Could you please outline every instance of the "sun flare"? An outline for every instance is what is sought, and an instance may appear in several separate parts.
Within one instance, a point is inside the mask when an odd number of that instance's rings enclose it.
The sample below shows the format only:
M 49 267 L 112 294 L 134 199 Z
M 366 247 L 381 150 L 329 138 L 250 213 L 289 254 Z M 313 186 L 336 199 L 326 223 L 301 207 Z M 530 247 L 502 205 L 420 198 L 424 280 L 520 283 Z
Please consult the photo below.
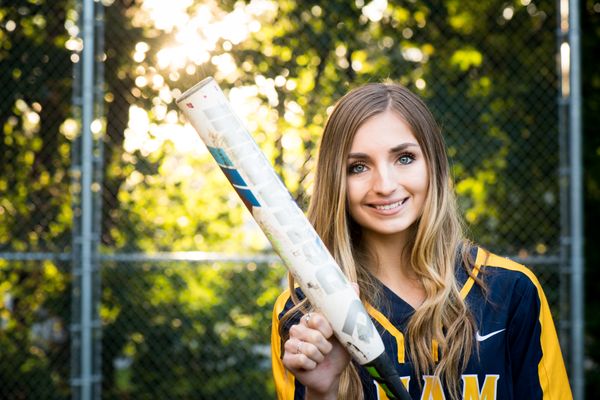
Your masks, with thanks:
M 170 88 L 166 81 L 185 73 L 192 76 L 208 62 L 216 67 L 215 78 L 222 80 L 234 80 L 239 69 L 229 51 L 260 29 L 263 23 L 273 17 L 277 11 L 277 3 L 269 0 L 254 0 L 247 4 L 238 2 L 230 12 L 223 11 L 216 1 L 209 0 L 199 4 L 191 0 L 143 0 L 141 7 L 144 22 L 153 28 L 173 35 L 174 40 L 165 44 L 156 54 L 153 66 L 147 55 L 151 49 L 149 44 L 143 41 L 138 42 L 134 47 L 133 60 L 138 63 L 135 82 L 138 90 L 149 87 L 157 91 L 158 95 L 151 110 L 145 110 L 136 105 L 130 106 L 129 125 L 125 133 L 125 150 L 129 152 L 139 151 L 146 155 L 159 149 L 164 141 L 169 140 L 174 143 L 176 152 L 187 152 L 204 148 L 190 125 L 181 126 L 174 111 L 168 111 L 167 106 L 179 92 Z M 245 104 L 254 104 L 248 97 L 248 93 L 257 93 L 257 89 L 244 92 Z M 253 114 L 245 107 L 240 107 L 249 114 Z

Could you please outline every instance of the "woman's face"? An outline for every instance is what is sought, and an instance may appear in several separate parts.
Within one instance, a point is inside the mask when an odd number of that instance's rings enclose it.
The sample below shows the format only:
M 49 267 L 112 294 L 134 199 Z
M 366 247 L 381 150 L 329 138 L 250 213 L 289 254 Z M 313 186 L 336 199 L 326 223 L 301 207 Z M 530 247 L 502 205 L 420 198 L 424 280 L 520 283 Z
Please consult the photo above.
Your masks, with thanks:
M 347 159 L 347 199 L 349 213 L 362 228 L 365 237 L 397 235 L 403 237 L 408 228 L 421 216 L 428 189 L 428 171 L 422 150 L 408 125 L 394 111 L 388 110 L 366 120 L 357 131 L 352 143 L 350 152 Z

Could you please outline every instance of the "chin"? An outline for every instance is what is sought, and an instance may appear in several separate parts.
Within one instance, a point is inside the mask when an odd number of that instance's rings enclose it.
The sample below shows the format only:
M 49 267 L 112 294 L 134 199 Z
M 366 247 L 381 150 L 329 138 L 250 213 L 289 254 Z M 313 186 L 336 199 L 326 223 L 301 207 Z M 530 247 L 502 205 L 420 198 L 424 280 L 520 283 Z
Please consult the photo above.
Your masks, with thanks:
M 365 227 L 364 230 L 368 231 L 375 235 L 380 236 L 394 236 L 398 235 L 402 236 L 406 234 L 409 230 L 412 225 L 404 226 L 392 227 L 385 229 L 380 228 L 382 227 Z

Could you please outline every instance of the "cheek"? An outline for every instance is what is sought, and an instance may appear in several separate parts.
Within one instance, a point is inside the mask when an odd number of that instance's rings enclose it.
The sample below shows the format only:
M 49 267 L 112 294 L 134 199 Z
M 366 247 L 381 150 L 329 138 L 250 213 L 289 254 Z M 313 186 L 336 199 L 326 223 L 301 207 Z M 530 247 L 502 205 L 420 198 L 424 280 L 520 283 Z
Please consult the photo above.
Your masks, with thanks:
M 428 175 L 425 173 L 422 178 L 421 181 L 420 188 L 424 195 L 426 196 L 429 189 L 429 182 Z
M 411 175 L 405 175 L 401 182 L 403 186 L 415 195 L 419 196 L 422 195 L 426 195 L 429 186 L 428 175 L 426 172 L 420 171 L 412 171 Z
M 426 196 L 428 191 L 429 185 L 429 174 L 427 170 L 427 168 L 422 168 L 415 177 L 415 188 Z
M 364 196 L 364 190 L 363 186 L 359 181 L 354 179 L 350 179 L 347 183 L 346 190 L 346 201 L 347 211 L 350 216 L 354 219 L 356 219 L 357 215 L 360 211 L 361 204 L 363 200 Z
M 358 192 L 359 192 L 357 185 L 351 180 L 347 180 L 346 191 L 347 195 L 346 193 L 347 204 L 351 207 L 357 200 L 359 196 Z
M 346 189 L 347 195 L 349 198 L 358 196 L 357 195 L 359 191 L 360 193 L 360 179 L 357 179 L 357 176 L 353 175 L 350 175 L 346 180 Z

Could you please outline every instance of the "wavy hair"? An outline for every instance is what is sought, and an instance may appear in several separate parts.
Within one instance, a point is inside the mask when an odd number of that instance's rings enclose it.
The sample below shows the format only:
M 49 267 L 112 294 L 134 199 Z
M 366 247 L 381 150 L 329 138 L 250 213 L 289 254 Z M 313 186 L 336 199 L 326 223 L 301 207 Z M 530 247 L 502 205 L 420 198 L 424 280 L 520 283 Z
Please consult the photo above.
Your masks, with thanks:
M 416 374 L 433 373 L 440 377 L 454 398 L 459 392 L 460 376 L 476 345 L 474 341 L 475 325 L 473 317 L 461 296 L 455 273 L 458 248 L 465 266 L 473 265 L 467 252 L 470 246 L 465 239 L 453 189 L 443 137 L 433 116 L 420 98 L 401 85 L 385 83 L 371 83 L 352 90 L 339 100 L 327 121 L 320 145 L 313 192 L 308 211 L 309 219 L 346 276 L 359 285 L 361 297 L 364 302 L 381 307 L 380 284 L 370 271 L 376 266 L 376 259 L 362 243 L 360 226 L 352 219 L 347 208 L 347 158 L 356 132 L 366 120 L 387 110 L 395 111 L 408 125 L 422 149 L 428 170 L 428 190 L 421 217 L 411 228 L 408 242 L 405 248 L 410 266 L 421 282 L 426 293 L 426 299 L 417 309 L 408 322 L 407 333 L 409 355 L 414 365 Z M 361 383 L 352 362 L 342 376 L 338 399 L 355 399 L 362 395 Z M 293 276 L 289 275 L 289 283 L 295 306 L 285 317 L 291 316 L 294 311 L 309 309 L 309 305 L 295 297 Z M 434 346 L 438 346 L 439 354 L 443 355 L 438 363 L 434 358 Z

